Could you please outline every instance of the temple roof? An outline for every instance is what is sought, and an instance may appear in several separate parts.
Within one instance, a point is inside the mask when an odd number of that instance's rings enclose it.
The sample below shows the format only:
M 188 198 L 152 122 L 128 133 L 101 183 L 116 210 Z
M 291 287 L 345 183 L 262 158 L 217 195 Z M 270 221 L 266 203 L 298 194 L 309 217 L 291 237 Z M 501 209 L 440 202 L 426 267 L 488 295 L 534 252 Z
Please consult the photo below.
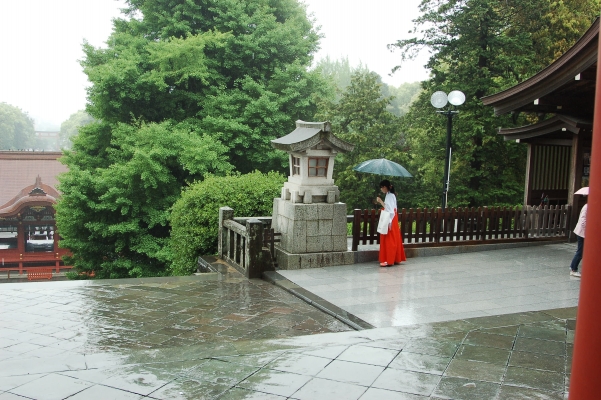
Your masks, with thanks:
M 273 147 L 277 149 L 289 152 L 296 152 L 303 151 L 321 144 L 339 152 L 351 152 L 355 146 L 338 138 L 332 134 L 330 122 L 307 122 L 299 120 L 296 123 L 296 129 L 287 135 L 271 141 Z
M 18 202 L 18 198 L 33 197 L 28 195 L 38 186 L 47 195 L 46 200 L 52 201 L 59 196 L 56 186 L 58 182 L 57 175 L 67 171 L 67 167 L 59 162 L 58 159 L 63 154 L 59 152 L 28 152 L 0 151 L 0 210 L 6 210 L 8 206 L 11 208 Z M 35 197 L 36 193 L 40 194 L 39 191 L 34 191 L 33 196 L 39 202 L 42 198 L 41 196 Z
M 592 119 L 594 105 L 599 31 L 599 18 L 597 18 L 587 32 L 565 53 L 546 68 L 530 78 L 504 91 L 482 98 L 484 105 L 493 106 L 497 115 L 513 111 L 522 111 L 570 115 L 577 118 Z
M 515 128 L 501 128 L 498 133 L 504 136 L 504 140 L 517 140 L 523 143 L 527 143 L 540 142 L 543 135 L 544 137 L 544 143 L 549 144 L 564 145 L 571 146 L 573 135 L 592 130 L 592 121 L 588 120 L 584 120 L 562 115 L 556 115 L 556 116 L 534 124 Z

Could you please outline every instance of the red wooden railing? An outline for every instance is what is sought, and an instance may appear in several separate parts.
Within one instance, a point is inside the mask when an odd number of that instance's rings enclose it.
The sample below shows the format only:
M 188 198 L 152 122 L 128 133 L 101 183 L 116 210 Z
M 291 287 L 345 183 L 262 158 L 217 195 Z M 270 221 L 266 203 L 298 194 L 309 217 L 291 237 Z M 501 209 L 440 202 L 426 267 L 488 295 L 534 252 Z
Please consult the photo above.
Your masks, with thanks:
M 15 249 L 0 250 L 0 273 L 6 273 L 9 278 L 11 273 L 17 272 L 19 276 L 30 271 L 35 271 L 41 268 L 52 268 L 57 274 L 62 269 L 68 269 L 72 268 L 63 264 L 62 257 L 69 252 L 63 248 L 56 252 L 20 252 Z

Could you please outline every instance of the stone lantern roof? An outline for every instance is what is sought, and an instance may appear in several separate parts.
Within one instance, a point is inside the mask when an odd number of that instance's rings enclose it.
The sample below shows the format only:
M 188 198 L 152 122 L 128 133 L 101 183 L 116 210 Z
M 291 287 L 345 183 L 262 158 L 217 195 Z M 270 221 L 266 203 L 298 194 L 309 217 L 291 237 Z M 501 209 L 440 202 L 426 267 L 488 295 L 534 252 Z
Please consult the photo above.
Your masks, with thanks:
M 334 184 L 333 175 L 334 161 L 336 154 L 352 151 L 355 146 L 338 138 L 332 133 L 330 122 L 307 122 L 298 120 L 294 131 L 278 139 L 272 140 L 272 144 L 274 148 L 288 152 L 289 156 L 290 172 L 288 180 L 284 185 L 281 197 L 284 200 L 289 200 L 294 203 L 302 202 L 306 204 L 325 202 L 330 203 L 338 202 L 339 196 L 339 190 Z
M 318 146 L 330 148 L 338 152 L 351 152 L 355 146 L 338 138 L 332 134 L 330 122 L 307 122 L 299 120 L 296 123 L 296 129 L 287 135 L 272 141 L 273 148 L 289 152 L 301 152 Z

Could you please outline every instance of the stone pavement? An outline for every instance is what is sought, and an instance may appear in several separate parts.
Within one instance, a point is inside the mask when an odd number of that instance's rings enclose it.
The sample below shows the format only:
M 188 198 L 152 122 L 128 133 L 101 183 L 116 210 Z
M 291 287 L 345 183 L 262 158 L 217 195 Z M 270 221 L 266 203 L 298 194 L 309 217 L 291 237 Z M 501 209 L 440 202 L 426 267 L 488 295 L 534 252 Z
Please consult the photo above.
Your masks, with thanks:
M 227 343 L 240 340 L 286 337 L 318 333 L 350 331 L 348 326 L 268 283 L 260 280 L 248 280 L 232 269 L 224 274 L 215 273 L 186 277 L 83 281 L 15 283 L 2 284 L 0 294 L 1 313 L 0 320 L 0 361 L 36 355 L 59 355 L 66 349 L 82 354 L 89 354 L 108 351 L 127 351 L 137 349 L 188 346 L 200 343 Z
M 500 316 L 458 317 L 452 321 L 411 324 L 405 320 L 400 326 L 341 332 L 348 327 L 269 283 L 257 280 L 247 281 L 230 272 L 224 273 L 191 277 L 82 282 L 9 283 L 0 286 L 0 400 L 19 399 L 322 399 L 565 399 L 569 385 L 576 307 L 558 307 L 553 299 L 579 282 L 568 279 L 547 281 L 556 285 L 547 289 L 554 294 L 547 308 L 524 312 L 519 301 L 513 314 L 509 306 L 498 308 Z M 485 270 L 476 276 L 462 266 L 478 263 L 492 274 L 491 264 L 504 260 L 513 274 L 516 261 L 523 262 L 521 272 L 542 270 L 532 254 L 516 252 L 516 259 L 505 253 L 441 257 L 435 265 L 417 257 L 398 269 L 422 265 L 423 270 L 443 269 L 444 278 L 459 284 L 470 278 L 486 276 Z M 550 269 L 556 269 L 572 251 L 570 245 L 541 246 L 541 255 Z M 515 278 L 525 284 L 506 288 L 535 287 L 554 276 L 540 273 L 533 277 Z M 443 277 L 430 272 L 425 282 L 440 283 Z M 543 291 L 530 293 L 539 300 L 531 304 L 544 305 Z M 379 274 L 392 275 L 396 269 L 374 270 Z M 418 285 L 411 293 L 433 290 Z M 466 296 L 479 292 L 475 285 Z M 455 296 L 447 293 L 431 298 Z M 402 281 L 401 290 L 409 290 Z
M 569 276 L 569 265 L 576 249 L 576 244 L 561 243 L 553 244 L 427 257 L 411 258 L 400 265 L 385 268 L 379 267 L 377 262 L 314 269 L 282 270 L 277 272 L 304 290 L 324 300 L 328 307 L 344 310 L 348 316 L 355 316 L 375 327 L 386 327 L 455 320 L 476 317 L 577 306 L 581 279 Z
M 572 308 L 477 318 L 448 322 L 296 337 L 287 339 L 238 341 L 219 345 L 210 344 L 103 353 L 83 354 L 69 351 L 55 356 L 43 355 L 14 358 L 0 363 L 0 400 L 31 399 L 277 399 L 474 399 L 566 399 L 569 382 L 576 310 Z

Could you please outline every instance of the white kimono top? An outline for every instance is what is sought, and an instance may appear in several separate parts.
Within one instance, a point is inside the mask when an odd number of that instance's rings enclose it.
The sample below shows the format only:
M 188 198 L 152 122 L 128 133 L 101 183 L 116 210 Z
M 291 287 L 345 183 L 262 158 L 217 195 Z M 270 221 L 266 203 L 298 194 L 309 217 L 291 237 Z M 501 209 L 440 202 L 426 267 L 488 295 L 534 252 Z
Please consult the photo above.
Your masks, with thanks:
M 395 210 L 397 209 L 397 203 L 396 196 L 389 192 L 386 195 L 384 203 L 384 210 L 390 213 L 391 215 L 391 219 L 393 218 L 395 214 Z

